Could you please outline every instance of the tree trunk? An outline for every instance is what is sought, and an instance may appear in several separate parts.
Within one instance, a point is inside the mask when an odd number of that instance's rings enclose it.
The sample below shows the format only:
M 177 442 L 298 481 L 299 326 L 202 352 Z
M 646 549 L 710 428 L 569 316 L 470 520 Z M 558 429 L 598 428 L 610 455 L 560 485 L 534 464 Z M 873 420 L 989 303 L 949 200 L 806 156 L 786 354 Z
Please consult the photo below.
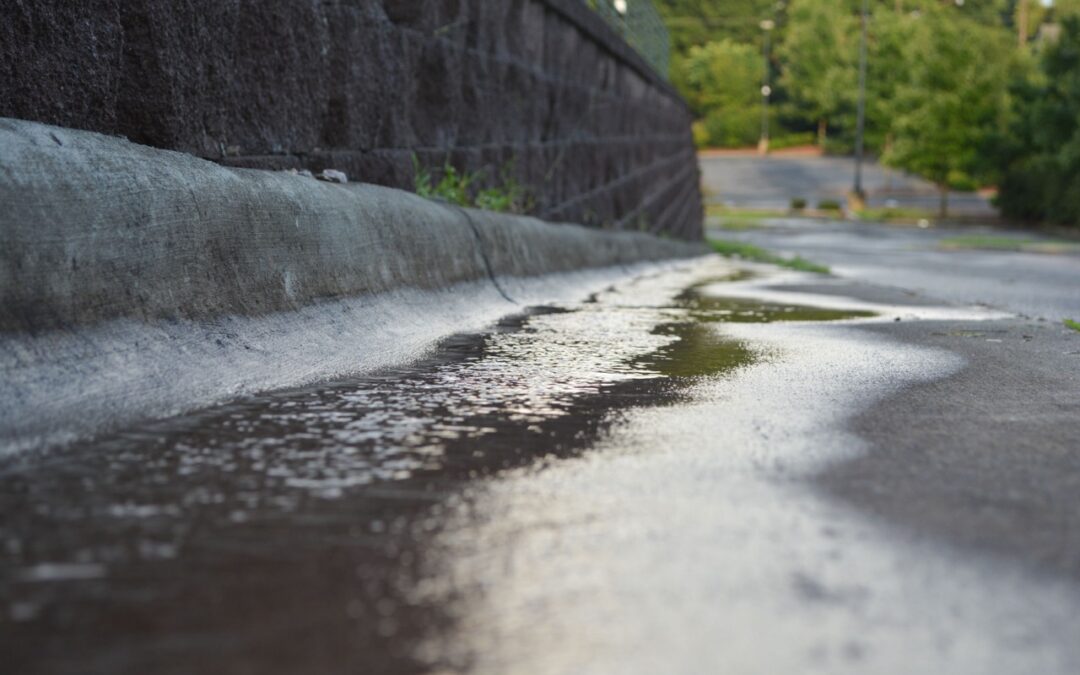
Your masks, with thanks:
M 891 192 L 893 185 L 893 171 L 891 167 L 883 162 L 886 176 L 886 191 Z M 883 151 L 884 156 L 888 158 L 891 153 L 893 142 L 893 135 L 891 132 L 886 135 Z
M 947 218 L 948 214 L 948 198 L 949 188 L 945 185 L 939 185 L 939 194 L 940 198 L 939 207 L 939 216 L 943 219 Z
M 827 120 L 823 118 L 819 120 L 817 138 L 818 136 L 818 145 L 823 151 L 825 148 L 827 137 Z
M 1021 47 L 1026 45 L 1028 38 L 1029 8 L 1029 0 L 1019 0 L 1017 11 L 1018 42 Z

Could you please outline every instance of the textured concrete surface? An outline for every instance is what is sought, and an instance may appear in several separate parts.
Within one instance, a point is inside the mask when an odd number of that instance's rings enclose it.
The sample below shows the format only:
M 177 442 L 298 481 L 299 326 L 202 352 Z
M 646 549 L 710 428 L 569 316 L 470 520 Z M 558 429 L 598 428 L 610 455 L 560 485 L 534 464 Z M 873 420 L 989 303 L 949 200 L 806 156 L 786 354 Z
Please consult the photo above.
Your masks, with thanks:
M 548 294 L 586 293 L 642 262 L 701 254 L 700 246 L 638 233 L 615 233 L 461 209 L 425 200 L 405 192 L 368 185 L 325 183 L 289 173 L 228 168 L 182 153 L 157 150 L 112 137 L 15 120 L 0 120 L 0 197 L 5 245 L 0 253 L 0 358 L 6 379 L 0 425 L 5 446 L 38 445 L 150 415 L 164 414 L 247 392 L 288 385 L 412 357 L 442 334 L 495 319 L 520 301 Z M 529 277 L 600 268 L 610 269 L 557 283 Z
M 337 168 L 358 181 L 406 189 L 414 185 L 413 157 L 435 169 L 450 161 L 460 169 L 485 172 L 484 182 L 497 182 L 504 169 L 533 191 L 536 215 L 548 219 L 632 229 L 649 228 L 692 240 L 700 236 L 701 213 L 696 207 L 669 211 L 669 205 L 699 203 L 688 110 L 672 88 L 579 0 L 528 0 L 521 2 L 426 0 L 184 0 L 10 1 L 0 7 L 0 115 L 120 135 L 151 146 L 187 152 L 225 164 L 257 168 Z

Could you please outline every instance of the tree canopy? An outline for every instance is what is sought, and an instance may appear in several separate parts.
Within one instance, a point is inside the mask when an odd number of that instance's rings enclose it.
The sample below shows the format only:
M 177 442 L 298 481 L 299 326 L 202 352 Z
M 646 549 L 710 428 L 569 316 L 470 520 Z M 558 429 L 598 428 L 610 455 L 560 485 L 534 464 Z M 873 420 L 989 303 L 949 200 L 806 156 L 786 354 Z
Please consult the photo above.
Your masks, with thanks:
M 1002 175 L 999 203 L 1005 214 L 1017 218 L 1080 226 L 1080 12 L 1071 13 L 1064 18 L 1059 39 L 1040 53 L 1037 74 L 1031 77 L 1013 79 L 1014 98 L 1022 103 L 1014 111 L 1009 132 L 1001 139 L 999 159 Z
M 1011 35 L 997 27 L 961 16 L 955 8 L 927 6 L 918 17 L 903 19 L 908 25 L 902 50 L 905 75 L 897 85 L 891 108 L 890 128 L 896 140 L 884 153 L 885 162 L 931 179 L 942 188 L 943 200 L 948 188 L 970 189 L 991 172 L 983 160 L 988 145 L 1007 124 Z
M 1080 223 L 1080 188 L 1080 135 L 1080 74 L 1080 0 L 1056 0 L 1050 7 L 1037 0 L 870 0 L 865 148 L 890 164 L 924 176 L 944 188 L 967 188 L 1001 182 L 1001 203 L 1006 213 Z M 772 87 L 769 110 L 773 138 L 814 139 L 831 152 L 850 152 L 854 138 L 862 0 L 655 0 L 672 36 L 672 81 L 687 98 L 696 116 L 695 139 L 702 145 L 747 146 L 755 144 L 762 113 L 761 84 L 767 68 Z M 773 44 L 766 60 L 763 49 L 766 38 Z M 1049 193 L 1055 206 L 1039 207 Z

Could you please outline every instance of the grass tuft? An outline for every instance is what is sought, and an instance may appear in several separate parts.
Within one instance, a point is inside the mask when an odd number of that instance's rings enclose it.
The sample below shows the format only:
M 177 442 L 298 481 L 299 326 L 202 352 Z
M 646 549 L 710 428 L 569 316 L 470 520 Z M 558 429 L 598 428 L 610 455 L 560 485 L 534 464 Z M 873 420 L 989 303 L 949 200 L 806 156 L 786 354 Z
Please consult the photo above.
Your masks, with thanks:
M 1064 319 L 1063 322 L 1065 326 L 1075 331 L 1080 332 L 1080 322 L 1070 319 Z
M 735 257 L 750 261 L 772 264 L 795 270 L 821 274 L 830 274 L 830 268 L 814 263 L 798 256 L 787 258 L 777 255 L 752 244 L 716 239 L 710 239 L 709 244 L 715 252 L 726 257 Z

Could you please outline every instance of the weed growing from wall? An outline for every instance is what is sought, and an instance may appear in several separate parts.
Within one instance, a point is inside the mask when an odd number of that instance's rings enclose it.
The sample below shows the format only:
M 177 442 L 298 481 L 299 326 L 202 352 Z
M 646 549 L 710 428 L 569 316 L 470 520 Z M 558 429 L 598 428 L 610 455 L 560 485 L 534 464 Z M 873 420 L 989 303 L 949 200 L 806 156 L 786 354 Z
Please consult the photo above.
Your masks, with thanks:
M 432 169 L 422 166 L 414 154 L 414 190 L 420 196 L 447 202 L 457 205 L 500 212 L 521 214 L 529 212 L 533 208 L 534 200 L 528 189 L 513 177 L 513 163 L 505 164 L 499 172 L 499 180 L 494 185 L 483 188 L 476 187 L 483 182 L 485 172 L 462 172 L 447 161 L 438 171 L 439 179 L 435 180 Z

